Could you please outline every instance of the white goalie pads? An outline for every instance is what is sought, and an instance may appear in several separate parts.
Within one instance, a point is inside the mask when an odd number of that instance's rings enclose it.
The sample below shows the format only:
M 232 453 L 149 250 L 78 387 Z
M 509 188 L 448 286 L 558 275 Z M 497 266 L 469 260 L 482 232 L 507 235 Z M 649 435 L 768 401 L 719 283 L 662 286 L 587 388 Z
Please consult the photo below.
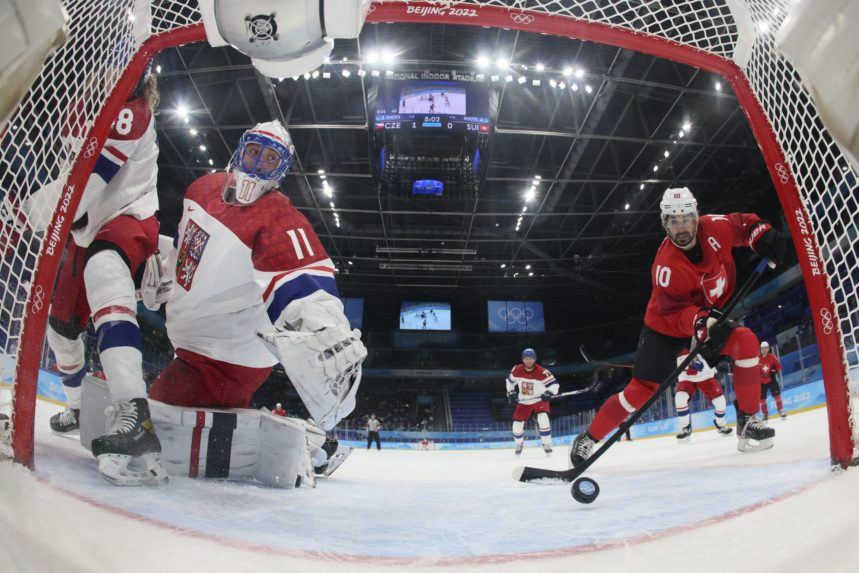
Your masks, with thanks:
M 324 432 L 300 419 L 277 416 L 266 411 L 246 409 L 220 409 L 181 407 L 169 405 L 150 399 L 149 404 L 153 423 L 162 448 L 160 461 L 169 476 L 222 479 L 234 481 L 255 481 L 271 487 L 290 489 L 301 485 L 314 487 L 316 482 L 313 459 L 326 440 Z M 83 380 L 80 442 L 89 450 L 94 438 L 104 434 L 108 424 L 104 409 L 110 404 L 110 395 L 104 381 L 88 376 Z
M 367 357 L 367 351 L 360 339 L 361 333 L 359 329 L 350 329 L 340 300 L 323 291 L 318 292 L 289 304 L 278 322 L 279 328 L 257 333 L 269 349 L 279 360 L 313 419 L 325 430 L 330 430 L 344 417 L 351 413 L 355 406 L 355 396 L 361 380 L 363 360 Z

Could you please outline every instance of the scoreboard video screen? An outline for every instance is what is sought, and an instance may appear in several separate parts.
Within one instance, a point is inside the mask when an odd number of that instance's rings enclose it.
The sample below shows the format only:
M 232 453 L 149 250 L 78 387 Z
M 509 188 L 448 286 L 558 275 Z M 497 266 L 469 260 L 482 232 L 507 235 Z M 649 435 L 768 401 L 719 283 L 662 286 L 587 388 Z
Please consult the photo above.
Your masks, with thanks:
M 490 129 L 490 91 L 484 84 L 434 80 L 385 80 L 379 87 L 376 103 L 375 119 L 374 126 L 376 130 L 391 131 L 416 130 L 446 132 L 465 132 L 488 133 Z
M 451 309 L 449 303 L 431 302 L 402 302 L 400 313 L 400 330 L 451 330 Z

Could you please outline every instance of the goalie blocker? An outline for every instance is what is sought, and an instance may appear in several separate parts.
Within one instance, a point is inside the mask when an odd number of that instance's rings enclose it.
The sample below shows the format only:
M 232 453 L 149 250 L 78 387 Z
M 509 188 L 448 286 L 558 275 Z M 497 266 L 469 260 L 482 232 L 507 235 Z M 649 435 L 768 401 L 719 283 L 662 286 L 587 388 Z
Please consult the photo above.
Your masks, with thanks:
M 215 478 L 239 481 L 252 480 L 273 487 L 289 489 L 303 485 L 315 486 L 317 475 L 330 476 L 351 452 L 351 448 L 338 446 L 335 440 L 326 439 L 325 432 L 316 426 L 300 419 L 277 416 L 266 410 L 238 409 L 210 409 L 173 406 L 150 399 L 151 417 L 162 445 L 161 462 L 169 475 L 196 478 Z M 105 382 L 95 377 L 85 377 L 83 384 L 81 410 L 81 444 L 90 450 L 92 440 L 103 434 L 106 423 L 105 408 L 110 402 Z

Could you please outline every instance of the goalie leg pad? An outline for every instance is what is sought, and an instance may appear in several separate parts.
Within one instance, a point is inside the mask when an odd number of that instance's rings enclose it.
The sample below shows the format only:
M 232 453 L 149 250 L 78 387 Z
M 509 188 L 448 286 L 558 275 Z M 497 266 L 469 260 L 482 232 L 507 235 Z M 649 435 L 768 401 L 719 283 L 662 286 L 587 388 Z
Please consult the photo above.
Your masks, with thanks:
M 216 478 L 232 480 L 255 480 L 269 486 L 289 489 L 301 484 L 315 484 L 305 421 L 277 416 L 257 410 L 235 409 L 200 409 L 177 407 L 150 400 L 152 418 L 162 446 L 161 460 L 169 475 L 202 478 Z

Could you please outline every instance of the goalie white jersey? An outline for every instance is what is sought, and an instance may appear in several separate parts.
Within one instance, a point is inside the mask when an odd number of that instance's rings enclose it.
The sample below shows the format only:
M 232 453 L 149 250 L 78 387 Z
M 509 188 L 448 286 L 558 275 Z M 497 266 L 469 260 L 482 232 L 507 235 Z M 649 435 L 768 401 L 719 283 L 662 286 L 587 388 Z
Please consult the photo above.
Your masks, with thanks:
M 238 206 L 224 202 L 222 194 L 228 174 L 221 172 L 201 177 L 190 186 L 184 198 L 184 209 L 171 262 L 175 265 L 175 285 L 166 309 L 168 334 L 173 345 L 214 359 L 239 365 L 258 368 L 271 366 L 278 362 L 256 333 L 282 323 L 290 308 L 310 300 L 334 305 L 342 315 L 342 307 L 334 277 L 334 266 L 308 221 L 283 194 L 276 192 L 266 194 L 253 204 Z

